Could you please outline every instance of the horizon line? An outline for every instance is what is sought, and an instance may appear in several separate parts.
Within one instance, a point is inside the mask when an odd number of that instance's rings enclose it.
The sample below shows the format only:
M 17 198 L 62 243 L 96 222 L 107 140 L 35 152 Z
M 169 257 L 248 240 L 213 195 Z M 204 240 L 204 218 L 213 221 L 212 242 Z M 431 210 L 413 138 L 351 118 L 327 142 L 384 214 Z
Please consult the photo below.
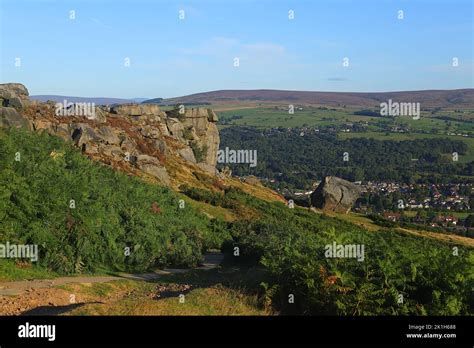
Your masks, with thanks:
M 77 95 L 55 94 L 31 94 L 28 96 L 33 97 L 54 96 L 56 97 L 61 96 L 81 98 L 97 98 L 120 99 L 132 100 L 135 99 L 146 99 L 146 100 L 159 98 L 166 99 L 173 99 L 187 97 L 201 94 L 221 92 L 237 92 L 244 91 L 248 92 L 255 91 L 255 92 L 262 91 L 285 92 L 321 93 L 346 94 L 370 94 L 391 93 L 424 92 L 447 91 L 474 90 L 474 87 L 462 87 L 464 88 L 442 89 L 430 89 L 408 90 L 373 91 L 338 91 L 316 90 L 283 89 L 260 88 L 254 89 L 221 89 L 198 92 L 177 96 L 169 97 L 153 97 L 149 98 L 141 97 L 127 97 L 105 96 L 87 96 Z M 6 82 L 9 83 L 19 83 L 17 82 Z

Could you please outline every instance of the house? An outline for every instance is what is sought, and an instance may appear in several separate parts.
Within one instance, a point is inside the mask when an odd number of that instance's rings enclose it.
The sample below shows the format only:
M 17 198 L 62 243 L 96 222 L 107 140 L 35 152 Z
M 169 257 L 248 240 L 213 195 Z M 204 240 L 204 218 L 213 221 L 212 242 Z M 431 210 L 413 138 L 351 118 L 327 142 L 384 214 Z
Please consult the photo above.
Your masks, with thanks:
M 438 224 L 439 225 L 445 226 L 450 225 L 457 225 L 458 221 L 458 218 L 455 216 L 449 215 L 445 216 L 439 215 L 435 217 L 434 222 Z
M 383 215 L 384 218 L 393 222 L 400 220 L 401 214 L 396 212 L 384 212 Z

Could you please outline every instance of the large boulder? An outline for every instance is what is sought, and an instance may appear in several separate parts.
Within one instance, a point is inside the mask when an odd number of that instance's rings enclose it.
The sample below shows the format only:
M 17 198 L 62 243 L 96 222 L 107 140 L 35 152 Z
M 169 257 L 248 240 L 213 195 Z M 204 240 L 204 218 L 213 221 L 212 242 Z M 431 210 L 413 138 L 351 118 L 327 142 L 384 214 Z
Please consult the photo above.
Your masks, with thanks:
M 215 112 L 211 109 L 207 109 L 208 119 L 209 122 L 214 122 L 215 124 L 218 120 L 217 114 L 215 114 Z
M 170 135 L 183 142 L 186 143 L 186 141 L 183 137 L 183 133 L 184 129 L 183 124 L 176 118 L 167 118 L 166 120 L 166 124 Z
M 177 151 L 180 156 L 187 161 L 195 164 L 196 163 L 196 159 L 192 149 L 189 147 L 184 147 L 186 148 L 178 149 Z
M 151 139 L 158 139 L 162 137 L 162 132 L 160 129 L 160 128 L 149 125 L 142 126 L 144 127 L 139 128 L 139 131 L 143 137 Z
M 101 137 L 96 129 L 85 123 L 78 123 L 72 125 L 73 131 L 71 137 L 74 142 L 76 146 L 81 147 L 85 144 L 96 143 L 100 142 Z
M 0 107 L 12 107 L 19 111 L 20 111 L 27 105 L 29 101 L 28 97 L 29 93 L 27 89 L 24 85 L 17 83 L 7 83 L 5 84 L 0 84 Z
M 311 195 L 311 204 L 312 206 L 323 210 L 347 214 L 361 193 L 360 188 L 356 185 L 350 182 L 340 178 L 332 176 L 325 177 L 325 178 Z
M 10 91 L 16 95 L 21 98 L 27 98 L 29 95 L 28 89 L 22 84 L 18 83 L 8 83 L 4 84 L 0 84 L 0 89 L 5 89 Z
M 115 129 L 109 126 L 104 126 L 99 128 L 99 132 L 98 132 L 101 138 L 101 142 L 111 145 L 120 145 L 121 141 L 120 136 L 119 138 L 120 133 Z
M 19 128 L 24 128 L 31 129 L 31 125 L 27 118 L 23 117 L 20 113 L 18 113 L 16 109 L 12 107 L 0 107 L 0 127 L 4 127 L 8 128 L 12 127 Z
M 95 128 L 85 123 L 76 123 L 72 125 L 72 132 L 71 137 L 76 146 L 81 147 L 84 152 L 89 154 L 96 153 L 100 143 L 102 148 L 106 145 L 107 146 L 111 146 L 120 147 L 121 141 L 120 134 L 117 129 L 107 126 L 102 126 L 98 128 Z
M 157 158 L 147 155 L 142 154 L 137 157 L 136 165 L 139 169 L 148 174 L 154 177 L 159 180 L 162 184 L 166 185 L 170 185 L 170 179 L 166 169 L 159 161 Z

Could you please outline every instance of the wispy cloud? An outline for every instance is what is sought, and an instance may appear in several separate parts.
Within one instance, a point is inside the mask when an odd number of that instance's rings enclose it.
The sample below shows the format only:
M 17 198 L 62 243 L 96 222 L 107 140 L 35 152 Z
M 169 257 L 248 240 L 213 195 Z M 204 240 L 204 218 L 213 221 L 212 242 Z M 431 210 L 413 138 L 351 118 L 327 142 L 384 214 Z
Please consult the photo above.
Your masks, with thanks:
M 96 18 L 92 17 L 90 17 L 89 20 L 90 20 L 98 25 L 108 29 L 112 29 L 112 27 L 104 23 L 100 20 Z
M 199 46 L 191 47 L 180 48 L 179 52 L 186 55 L 218 55 L 228 53 L 230 49 L 235 49 L 239 44 L 237 40 L 231 38 L 221 37 L 215 37 L 205 41 L 198 45 Z
M 285 47 L 281 45 L 272 43 L 256 43 L 252 44 L 245 44 L 241 47 L 243 51 L 254 55 L 263 55 L 274 54 L 281 55 L 285 53 Z
M 195 47 L 180 48 L 179 52 L 185 55 L 195 55 L 221 57 L 238 57 L 247 60 L 255 60 L 260 61 L 265 60 L 270 60 L 270 61 L 284 57 L 286 55 L 286 51 L 285 47 L 279 44 L 268 42 L 242 43 L 237 39 L 226 37 L 215 37 L 201 43 Z
M 326 40 L 315 39 L 311 40 L 311 43 L 322 48 L 334 48 L 343 47 L 346 45 L 341 42 L 332 41 Z
M 326 79 L 329 81 L 337 81 L 335 82 L 349 81 L 349 79 L 341 77 L 330 77 Z

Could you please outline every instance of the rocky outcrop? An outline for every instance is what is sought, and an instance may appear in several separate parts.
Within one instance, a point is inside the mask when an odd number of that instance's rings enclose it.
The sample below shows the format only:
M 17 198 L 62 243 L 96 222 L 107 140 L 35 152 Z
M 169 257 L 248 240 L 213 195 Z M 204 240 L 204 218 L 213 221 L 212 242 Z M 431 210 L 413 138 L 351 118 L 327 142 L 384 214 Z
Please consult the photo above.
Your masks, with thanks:
M 17 83 L 9 83 L 5 84 L 0 84 L 0 98 L 1 106 L 8 107 L 13 107 L 18 110 L 22 110 L 24 106 L 28 105 L 29 101 L 28 99 L 29 93 L 27 89 L 24 85 Z
M 164 184 L 169 186 L 170 180 L 166 168 L 161 164 L 157 158 L 147 155 L 139 155 L 136 161 L 138 168 L 144 172 L 154 177 Z
M 250 175 L 243 178 L 242 181 L 251 185 L 261 185 L 261 183 L 259 179 L 256 176 Z
M 122 115 L 127 116 L 137 117 L 156 116 L 152 118 L 155 121 L 160 121 L 160 117 L 166 117 L 165 113 L 160 111 L 159 105 L 149 104 L 136 104 L 130 103 L 132 104 L 125 104 L 115 105 L 110 108 L 110 112 L 114 114 Z
M 216 175 L 217 153 L 220 139 L 216 124 L 217 116 L 212 110 L 203 108 L 183 108 L 180 113 L 175 109 L 164 113 L 157 104 L 123 104 L 110 107 L 102 106 L 94 106 L 95 118 L 88 114 L 69 112 L 76 104 L 59 105 L 52 102 L 28 102 L 28 90 L 21 84 L 0 85 L 1 106 L 0 111 L 0 127 L 31 127 L 37 131 L 44 131 L 70 141 L 89 157 L 120 168 L 128 168 L 132 171 L 136 170 L 154 178 L 166 185 L 171 184 L 166 162 L 172 158 L 186 162 L 192 167 L 198 167 L 212 175 Z
M 211 109 L 197 108 L 192 108 L 190 109 L 186 109 L 182 121 L 183 126 L 188 131 L 184 133 L 189 135 L 190 140 L 187 140 L 190 145 L 191 141 L 195 145 L 205 152 L 201 162 L 205 165 L 202 168 L 215 172 L 215 168 L 217 161 L 217 153 L 220 141 L 219 134 L 216 124 L 218 119 L 216 114 Z
M 184 145 L 176 150 L 177 155 L 189 162 L 197 165 L 202 169 L 213 174 L 216 174 L 217 153 L 219 146 L 220 139 L 216 123 L 218 119 L 216 114 L 211 109 L 199 108 L 183 108 L 181 112 L 175 109 L 167 112 L 161 111 L 158 105 L 150 104 L 123 104 L 113 106 L 109 109 L 112 114 L 128 118 L 136 125 L 141 125 L 140 132 L 144 137 L 152 139 L 158 139 L 168 135 Z M 159 142 L 157 148 L 161 151 L 165 151 L 163 142 Z
M 324 178 L 324 179 L 312 194 L 310 198 L 312 206 L 323 210 L 347 214 L 348 213 L 359 196 L 361 192 L 359 187 L 352 183 L 337 177 L 329 176 Z
M 16 83 L 9 83 L 5 84 L 0 84 L 0 127 L 25 127 L 29 129 L 31 128 L 30 121 L 21 115 L 21 111 L 29 104 L 28 97 L 29 93 L 24 85 Z
M 0 127 L 17 127 L 15 128 L 21 127 L 30 128 L 30 125 L 27 119 L 22 116 L 22 115 L 18 113 L 16 109 L 12 107 L 0 107 Z

